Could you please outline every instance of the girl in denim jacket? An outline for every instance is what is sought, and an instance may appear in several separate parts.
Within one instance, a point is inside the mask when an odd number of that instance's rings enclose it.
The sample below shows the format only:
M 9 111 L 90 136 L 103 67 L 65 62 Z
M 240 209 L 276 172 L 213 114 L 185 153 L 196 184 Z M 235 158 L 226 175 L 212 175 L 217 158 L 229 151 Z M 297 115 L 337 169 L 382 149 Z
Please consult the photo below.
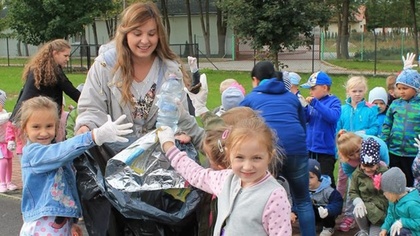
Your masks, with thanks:
M 40 233 L 54 235 L 67 235 L 78 226 L 74 223 L 81 215 L 81 209 L 76 187 L 75 176 L 72 165 L 72 161 L 86 150 L 95 145 L 101 145 L 106 142 L 128 142 L 126 138 L 119 137 L 132 132 L 132 123 L 120 124 L 125 120 L 125 116 L 121 116 L 113 123 L 109 117 L 107 122 L 100 127 L 62 142 L 53 143 L 59 125 L 58 107 L 56 103 L 47 97 L 40 96 L 24 101 L 18 113 L 18 125 L 26 139 L 27 143 L 23 149 L 23 153 L 21 161 L 23 186 L 21 210 L 24 222 L 19 235 L 36 235 Z

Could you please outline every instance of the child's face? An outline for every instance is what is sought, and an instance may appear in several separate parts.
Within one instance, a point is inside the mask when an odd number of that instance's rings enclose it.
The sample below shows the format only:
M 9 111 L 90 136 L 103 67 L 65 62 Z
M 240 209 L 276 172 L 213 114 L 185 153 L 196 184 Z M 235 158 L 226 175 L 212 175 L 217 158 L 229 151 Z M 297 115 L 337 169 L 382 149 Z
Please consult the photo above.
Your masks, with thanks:
M 378 100 L 374 100 L 373 103 L 373 104 L 377 105 L 379 109 L 379 113 L 383 113 L 386 109 L 387 104 L 385 104 L 383 100 L 376 99 Z
M 311 190 L 315 190 L 319 187 L 320 183 L 320 182 L 317 176 L 311 172 L 309 172 L 309 189 Z
M 366 89 L 364 85 L 357 85 L 347 90 L 347 94 L 351 99 L 352 103 L 357 103 L 361 101 L 364 97 L 366 92 Z
M 230 159 L 232 171 L 240 178 L 242 183 L 242 187 L 247 187 L 252 185 L 258 182 L 265 176 L 269 166 L 271 159 L 271 157 L 262 143 L 257 142 L 252 138 L 248 138 L 239 143 L 238 143 L 230 153 Z
M 24 131 L 27 137 L 31 142 L 35 143 L 39 143 L 45 145 L 51 144 L 52 141 L 55 137 L 56 133 L 57 115 L 53 114 L 51 110 L 43 109 L 32 112 L 33 113 L 29 118 L 25 127 L 24 126 Z
M 346 162 L 350 160 L 360 160 L 360 152 L 361 150 L 359 146 L 357 149 L 352 152 L 348 153 L 350 154 L 345 155 L 341 153 L 340 152 L 340 156 L 341 156 L 343 161 Z
M 388 201 L 393 202 L 393 203 L 397 201 L 399 196 L 397 194 L 389 192 L 385 192 L 383 193 L 384 195 L 388 200 Z
M 371 177 L 375 174 L 379 167 L 378 167 L 379 165 L 378 164 L 372 165 L 367 165 L 361 164 L 361 169 L 366 175 Z
M 401 84 L 397 84 L 397 88 L 399 97 L 402 99 L 407 101 L 414 97 L 417 93 L 416 90 L 411 87 Z
M 320 99 L 329 94 L 329 90 L 327 85 L 317 85 L 310 88 L 310 96 L 314 97 L 315 98 Z

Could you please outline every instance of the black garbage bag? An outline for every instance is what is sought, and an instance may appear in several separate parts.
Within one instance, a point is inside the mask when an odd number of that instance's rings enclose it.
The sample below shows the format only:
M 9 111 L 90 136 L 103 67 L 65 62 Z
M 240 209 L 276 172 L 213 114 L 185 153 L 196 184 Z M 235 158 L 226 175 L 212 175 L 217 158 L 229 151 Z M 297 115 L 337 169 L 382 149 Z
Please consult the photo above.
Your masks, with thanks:
M 105 178 L 108 160 L 116 155 L 116 152 L 106 144 L 101 146 L 96 146 L 88 150 L 80 157 L 76 159 L 74 163 L 76 170 L 78 189 L 82 204 L 84 221 L 89 235 L 137 235 L 141 236 L 145 235 L 149 236 L 178 235 L 197 235 L 198 229 L 197 216 L 196 212 L 204 193 L 201 191 L 192 187 L 188 187 L 183 189 L 163 189 L 129 192 L 114 188 Z M 176 141 L 177 147 L 186 152 L 191 159 L 198 160 L 198 155 L 192 144 L 181 144 Z M 154 145 L 154 149 L 160 149 L 159 145 Z M 182 192 L 181 196 L 176 195 Z

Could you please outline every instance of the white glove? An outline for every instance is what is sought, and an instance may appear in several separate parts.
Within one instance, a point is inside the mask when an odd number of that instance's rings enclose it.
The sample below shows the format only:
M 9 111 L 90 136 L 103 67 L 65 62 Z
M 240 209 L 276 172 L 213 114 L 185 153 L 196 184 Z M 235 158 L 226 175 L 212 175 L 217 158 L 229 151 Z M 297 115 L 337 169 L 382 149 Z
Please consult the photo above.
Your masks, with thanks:
M 134 125 L 131 123 L 120 124 L 126 117 L 126 115 L 121 115 L 118 119 L 113 122 L 110 115 L 107 115 L 108 121 L 100 127 L 98 128 L 93 129 L 93 134 L 95 143 L 100 146 L 104 143 L 109 142 L 126 142 L 130 141 L 126 138 L 122 137 L 121 136 L 129 134 L 133 132 L 134 131 L 130 128 Z
M 195 57 L 188 56 L 188 64 L 190 68 L 190 70 L 193 74 L 194 73 L 198 71 L 197 60 Z
M 16 145 L 15 141 L 9 140 L 11 141 L 8 141 L 7 145 L 7 149 L 10 151 L 14 151 L 16 149 Z
M 415 146 L 420 150 L 420 135 L 419 133 L 418 138 L 414 138 L 414 139 L 416 143 L 412 144 Z
M 401 220 L 398 220 L 394 222 L 390 229 L 390 236 L 400 235 L 398 234 L 400 234 L 400 230 L 401 230 L 403 226 L 401 222 Z
M 298 96 L 298 100 L 299 100 L 303 108 L 304 107 L 308 106 L 308 103 L 304 97 L 300 94 L 296 95 Z
M 174 131 L 170 127 L 166 126 L 161 126 L 157 131 L 158 138 L 161 145 L 162 151 L 166 151 L 164 150 L 163 149 L 163 144 L 167 142 L 170 142 L 175 143 Z
M 195 113 L 196 117 L 198 117 L 209 110 L 206 106 L 207 101 L 208 91 L 207 79 L 205 74 L 201 74 L 200 79 L 201 86 L 200 90 L 197 94 L 191 93 L 188 89 L 184 87 L 184 91 L 189 94 L 189 96 L 195 109 Z
M 415 54 L 413 53 L 407 53 L 406 58 L 403 56 L 402 55 L 403 65 L 403 70 L 408 69 L 410 69 L 414 67 L 417 67 L 417 64 L 413 64 L 415 59 Z
M 361 198 L 357 198 L 353 200 L 353 204 L 355 207 L 353 213 L 357 218 L 361 218 L 365 216 L 367 213 L 366 207 L 362 199 Z
M 319 209 L 318 210 L 320 218 L 324 219 L 325 218 L 328 216 L 328 210 L 325 208 L 321 206 L 317 208 Z

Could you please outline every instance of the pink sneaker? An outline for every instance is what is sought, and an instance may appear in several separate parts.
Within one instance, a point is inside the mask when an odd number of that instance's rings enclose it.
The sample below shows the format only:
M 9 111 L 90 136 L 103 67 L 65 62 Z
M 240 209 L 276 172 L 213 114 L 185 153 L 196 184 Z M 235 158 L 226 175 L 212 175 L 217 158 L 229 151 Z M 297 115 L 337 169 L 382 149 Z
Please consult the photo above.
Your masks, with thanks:
M 350 229 L 354 228 L 356 223 L 354 219 L 354 218 L 346 216 L 346 217 L 343 218 L 339 226 L 339 230 L 344 232 L 348 232 Z
M 7 190 L 12 191 L 16 190 L 18 187 L 14 184 L 10 182 L 7 184 Z
M 7 186 L 6 183 L 1 183 L 0 186 L 0 193 L 4 193 L 7 192 L 8 188 L 7 190 Z

